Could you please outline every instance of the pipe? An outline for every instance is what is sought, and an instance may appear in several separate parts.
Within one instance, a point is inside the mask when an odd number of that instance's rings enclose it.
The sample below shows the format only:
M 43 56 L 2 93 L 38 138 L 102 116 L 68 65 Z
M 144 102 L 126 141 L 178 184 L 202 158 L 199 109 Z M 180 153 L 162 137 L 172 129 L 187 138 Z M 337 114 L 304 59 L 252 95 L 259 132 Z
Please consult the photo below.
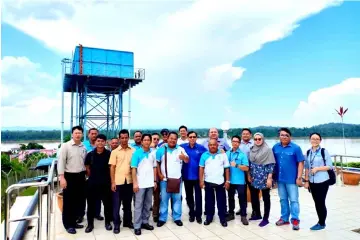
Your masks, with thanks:
M 76 81 L 76 125 L 79 125 L 79 92 L 78 81 Z
M 84 87 L 84 91 L 85 89 L 84 94 L 85 94 L 83 98 L 83 108 L 84 112 L 83 110 L 84 115 L 83 126 L 84 137 L 84 141 L 86 141 L 87 134 L 85 133 L 87 132 L 86 129 L 87 113 L 87 96 L 88 98 L 87 93 L 87 84 L 85 81 Z
M 19 223 L 16 229 L 12 238 L 12 240 L 22 240 L 26 232 L 28 225 L 29 224 L 31 220 L 30 219 L 28 220 L 23 220 L 20 222 Z M 23 216 L 30 216 L 34 211 L 37 205 L 37 202 L 39 191 L 37 190 L 34 195 L 28 207 L 25 211 Z
M 71 89 L 71 115 L 70 126 L 70 130 L 72 129 L 73 125 L 73 109 L 74 95 L 73 89 Z
M 129 103 L 128 118 L 128 124 L 129 132 L 129 136 L 131 136 L 131 81 L 129 81 L 129 100 L 127 101 L 129 101 L 128 105 Z

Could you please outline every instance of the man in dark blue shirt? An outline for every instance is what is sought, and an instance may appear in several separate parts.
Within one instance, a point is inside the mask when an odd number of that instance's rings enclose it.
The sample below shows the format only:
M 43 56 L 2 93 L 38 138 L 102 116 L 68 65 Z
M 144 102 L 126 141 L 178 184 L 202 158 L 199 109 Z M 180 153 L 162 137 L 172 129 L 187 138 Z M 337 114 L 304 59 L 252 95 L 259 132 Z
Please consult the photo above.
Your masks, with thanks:
M 187 163 L 184 162 L 182 168 L 182 177 L 184 181 L 185 190 L 186 194 L 186 198 L 187 204 L 189 208 L 189 221 L 194 222 L 196 217 L 196 221 L 200 224 L 202 223 L 202 192 L 200 187 L 199 176 L 199 165 L 200 159 L 202 154 L 208 150 L 205 147 L 197 143 L 196 144 L 197 137 L 197 133 L 193 131 L 190 131 L 187 136 L 188 136 L 189 143 L 185 143 L 180 145 L 185 150 L 189 157 L 189 162 Z M 194 189 L 195 191 L 195 204 L 194 201 Z
M 276 223 L 277 226 L 290 224 L 289 219 L 291 213 L 291 222 L 293 226 L 293 230 L 299 230 L 299 211 L 300 213 L 299 198 L 298 187 L 302 186 L 302 175 L 304 167 L 304 156 L 300 147 L 291 141 L 291 133 L 289 129 L 285 128 L 281 128 L 279 133 L 280 137 L 280 143 L 275 144 L 272 150 L 274 154 L 276 162 L 275 174 L 278 182 L 278 193 L 280 198 L 281 208 L 281 218 Z

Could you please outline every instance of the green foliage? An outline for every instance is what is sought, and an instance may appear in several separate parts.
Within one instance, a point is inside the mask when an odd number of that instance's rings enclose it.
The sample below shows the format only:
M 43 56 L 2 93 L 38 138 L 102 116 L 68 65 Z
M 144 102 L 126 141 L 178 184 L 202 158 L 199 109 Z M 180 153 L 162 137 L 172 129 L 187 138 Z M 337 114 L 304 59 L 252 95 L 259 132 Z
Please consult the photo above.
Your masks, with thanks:
M 35 187 L 30 187 L 28 188 L 27 188 L 20 193 L 20 196 L 30 196 L 34 195 L 37 190 L 37 188 Z
M 359 168 L 360 168 L 360 162 L 351 162 L 347 163 L 343 163 L 343 167 Z M 341 167 L 341 163 L 340 162 L 336 162 L 336 166 L 339 167 Z M 335 165 L 335 163 L 332 164 Z
M 36 152 L 31 154 L 30 154 L 26 156 L 25 160 L 23 162 L 26 168 L 34 167 L 39 161 L 40 160 L 48 157 L 48 155 L 44 153 Z

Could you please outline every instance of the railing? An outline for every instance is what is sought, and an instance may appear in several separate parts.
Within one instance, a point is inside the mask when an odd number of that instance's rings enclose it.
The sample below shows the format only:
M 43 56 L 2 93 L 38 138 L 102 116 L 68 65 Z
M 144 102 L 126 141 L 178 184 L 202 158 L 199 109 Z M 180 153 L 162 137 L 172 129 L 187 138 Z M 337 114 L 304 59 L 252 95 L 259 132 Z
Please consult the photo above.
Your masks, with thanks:
M 45 188 L 48 190 L 47 195 L 47 217 L 46 232 L 47 234 L 46 239 L 50 240 L 51 232 L 51 213 L 55 214 L 54 210 L 53 201 L 55 188 L 54 179 L 56 171 L 55 165 L 57 161 L 53 161 L 51 166 L 49 169 L 48 178 L 46 182 L 25 183 L 21 184 L 14 184 L 8 187 L 6 191 L 5 208 L 5 228 L 4 230 L 5 240 L 10 240 L 10 223 L 12 222 L 29 221 L 33 219 L 37 219 L 38 221 L 37 235 L 37 239 L 42 239 L 42 193 Z M 10 219 L 10 207 L 11 193 L 16 190 L 27 187 L 38 187 L 37 194 L 38 198 L 37 202 L 38 208 L 38 214 L 23 216 L 24 217 Z M 58 177 L 56 181 L 59 181 Z M 59 183 L 56 185 L 59 186 Z M 55 216 L 54 214 L 54 220 Z
M 360 158 L 360 156 L 356 156 L 344 155 L 332 155 L 332 156 L 334 159 L 334 167 L 337 168 L 337 158 L 341 159 L 340 160 L 340 169 L 341 179 L 344 179 L 343 174 L 343 164 L 344 166 L 343 160 L 344 156 L 346 158 Z M 344 181 L 341 181 L 341 186 L 344 186 Z

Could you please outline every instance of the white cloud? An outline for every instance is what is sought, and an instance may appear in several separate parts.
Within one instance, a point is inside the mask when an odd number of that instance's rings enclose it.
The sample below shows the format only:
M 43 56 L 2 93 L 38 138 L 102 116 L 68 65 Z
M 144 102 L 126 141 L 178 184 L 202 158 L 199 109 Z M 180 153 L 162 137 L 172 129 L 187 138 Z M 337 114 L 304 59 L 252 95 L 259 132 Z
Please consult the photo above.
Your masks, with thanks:
M 70 2 L 65 6 L 61 6 L 52 14 L 47 12 L 46 17 L 33 14 L 26 14 L 24 7 L 30 6 L 28 1 L 25 6 L 23 1 L 8 0 L 4 2 L 3 21 L 44 42 L 46 46 L 68 56 L 79 42 L 85 46 L 134 51 L 136 67 L 146 68 L 146 80 L 134 89 L 133 94 L 141 104 L 155 95 L 160 95 L 162 104 L 154 105 L 153 109 L 134 109 L 135 117 L 137 112 L 149 112 L 148 124 L 169 124 L 167 119 L 157 117 L 161 114 L 167 115 L 173 112 L 181 112 L 182 116 L 171 121 L 179 125 L 181 119 L 187 121 L 193 117 L 188 107 L 197 103 L 196 114 L 206 115 L 208 110 L 202 104 L 215 101 L 213 96 L 219 96 L 227 92 L 233 82 L 242 76 L 244 69 L 240 67 L 231 67 L 233 62 L 260 49 L 264 44 L 281 39 L 289 35 L 298 25 L 299 21 L 334 4 L 338 0 L 298 1 L 281 0 L 275 1 L 212 1 L 208 0 L 192 2 L 172 1 L 167 3 L 150 1 L 111 1 L 100 3 L 82 3 L 78 1 Z M 218 97 L 213 107 L 223 109 L 219 116 L 225 113 L 224 105 L 231 105 L 226 97 Z M 31 10 L 44 3 L 33 2 Z M 168 106 L 175 106 L 176 110 L 172 112 Z M 240 110 L 233 106 L 235 112 Z M 206 94 L 210 90 L 212 94 Z
M 330 122 L 340 122 L 340 116 L 334 111 L 341 106 L 349 109 L 344 118 L 344 122 L 355 123 L 359 123 L 360 115 L 358 110 L 360 101 L 360 78 L 349 78 L 338 84 L 311 92 L 306 101 L 301 101 L 298 106 L 294 114 L 293 118 L 295 126 L 307 126 Z

